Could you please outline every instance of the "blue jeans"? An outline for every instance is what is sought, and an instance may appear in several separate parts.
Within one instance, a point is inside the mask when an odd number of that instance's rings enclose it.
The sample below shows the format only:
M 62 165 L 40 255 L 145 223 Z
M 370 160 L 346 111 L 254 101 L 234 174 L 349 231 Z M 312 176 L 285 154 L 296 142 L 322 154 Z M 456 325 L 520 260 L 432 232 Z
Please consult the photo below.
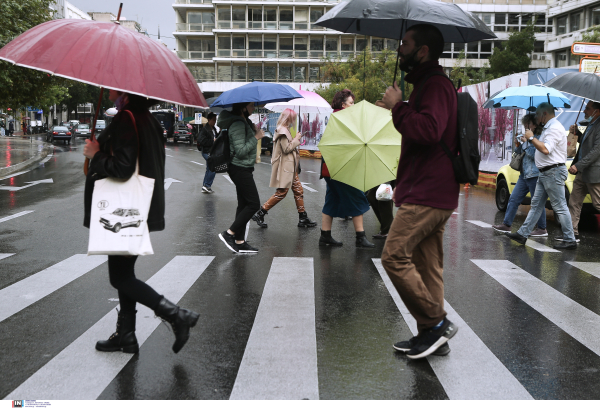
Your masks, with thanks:
M 566 201 L 565 194 L 565 185 L 564 183 L 568 176 L 567 168 L 563 165 L 560 166 L 540 173 L 538 179 L 534 196 L 532 198 L 531 209 L 524 223 L 517 233 L 524 237 L 528 237 L 531 233 L 542 212 L 545 212 L 545 203 L 549 197 L 556 218 L 560 221 L 564 242 L 575 242 L 575 238 L 571 218 Z
M 538 177 L 533 177 L 525 179 L 521 173 L 510 197 L 503 223 L 508 226 L 511 226 L 519 206 L 528 193 L 531 193 L 532 199 L 534 197 Z M 543 211 L 537 223 L 538 229 L 546 229 L 546 213 Z
M 212 186 L 216 173 L 209 170 L 208 166 L 207 164 L 203 182 L 203 186 L 210 188 Z M 202 155 L 205 160 L 207 160 L 209 155 L 208 154 L 203 152 Z

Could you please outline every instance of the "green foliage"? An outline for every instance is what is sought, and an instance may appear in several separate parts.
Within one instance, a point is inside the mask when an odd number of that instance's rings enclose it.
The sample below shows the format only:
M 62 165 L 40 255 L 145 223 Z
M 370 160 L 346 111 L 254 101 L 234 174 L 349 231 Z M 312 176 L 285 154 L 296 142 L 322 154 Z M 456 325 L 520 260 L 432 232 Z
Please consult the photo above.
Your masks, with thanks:
M 66 94 L 65 84 L 66 80 L 51 76 L 45 73 L 25 68 L 18 67 L 4 61 L 0 61 L 0 108 L 8 108 L 19 109 L 28 106 L 38 107 L 46 111 Z M 51 20 L 52 16 L 49 6 L 54 3 L 54 0 L 0 0 L 0 48 L 22 33 L 31 28 L 44 22 Z
M 349 89 L 353 92 L 356 98 L 355 103 L 364 99 L 372 103 L 380 99 L 388 86 L 392 85 L 396 60 L 396 53 L 390 50 L 385 50 L 374 56 L 370 52 L 362 53 L 350 58 L 346 61 L 325 59 L 322 68 L 323 82 L 327 82 L 331 85 L 317 87 L 314 91 L 331 103 L 334 95 L 340 90 Z M 406 83 L 404 99 L 408 99 L 412 90 L 412 85 Z M 400 71 L 398 71 L 396 82 L 400 85 Z
M 581 42 L 598 43 L 600 43 L 600 26 L 594 26 L 582 33 L 582 38 Z
M 66 106 L 68 114 L 68 118 L 71 119 L 71 112 L 77 110 L 77 105 L 81 104 L 92 103 L 95 111 L 97 107 L 98 101 L 100 94 L 100 88 L 84 83 L 73 81 L 68 81 L 68 93 L 60 100 L 60 104 Z M 109 92 L 105 89 L 103 96 L 101 108 L 105 110 L 113 106 L 113 103 L 108 98 Z
M 535 30 L 534 26 L 534 22 L 530 22 L 522 31 L 515 31 L 511 33 L 508 40 L 503 43 L 503 50 L 495 48 L 490 60 L 490 73 L 496 78 L 515 73 L 527 71 L 531 63 L 531 59 L 529 55 L 533 52 L 535 39 L 534 34 Z
M 465 86 L 479 83 L 495 79 L 489 72 L 490 66 L 485 62 L 484 67 L 479 69 L 475 69 L 470 62 L 467 61 L 465 52 L 463 49 L 457 58 L 450 74 L 450 78 L 453 82 L 455 86 L 458 86 L 460 81 L 461 86 Z

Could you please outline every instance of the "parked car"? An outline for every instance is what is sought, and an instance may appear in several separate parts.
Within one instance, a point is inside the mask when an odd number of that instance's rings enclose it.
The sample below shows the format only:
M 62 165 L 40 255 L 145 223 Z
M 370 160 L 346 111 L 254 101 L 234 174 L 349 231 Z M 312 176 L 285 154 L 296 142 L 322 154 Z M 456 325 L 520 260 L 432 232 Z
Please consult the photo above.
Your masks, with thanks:
M 118 208 L 110 214 L 105 215 L 100 218 L 100 223 L 104 224 L 104 228 L 110 230 L 115 233 L 119 232 L 122 228 L 131 227 L 138 227 L 142 224 L 142 220 L 138 209 L 126 209 Z
M 97 120 L 96 122 L 95 129 L 95 133 L 96 135 L 100 134 L 101 131 L 105 129 L 106 125 L 106 124 L 105 120 Z
M 89 125 L 87 124 L 80 124 L 82 123 L 75 125 L 72 131 L 74 135 L 74 137 L 87 137 L 91 134 L 91 130 Z
M 271 132 L 267 130 L 264 130 L 264 136 L 261 140 L 261 152 L 264 153 L 268 152 L 272 155 L 273 149 L 273 136 Z
M 47 132 L 46 141 L 52 144 L 56 140 L 63 140 L 65 144 L 69 145 L 71 141 L 72 137 L 72 133 L 70 131 L 67 126 L 54 126 Z
M 174 143 L 176 143 L 180 141 L 185 141 L 191 143 L 189 144 L 193 144 L 193 136 L 191 130 L 185 125 L 177 125 L 173 133 L 173 139 Z

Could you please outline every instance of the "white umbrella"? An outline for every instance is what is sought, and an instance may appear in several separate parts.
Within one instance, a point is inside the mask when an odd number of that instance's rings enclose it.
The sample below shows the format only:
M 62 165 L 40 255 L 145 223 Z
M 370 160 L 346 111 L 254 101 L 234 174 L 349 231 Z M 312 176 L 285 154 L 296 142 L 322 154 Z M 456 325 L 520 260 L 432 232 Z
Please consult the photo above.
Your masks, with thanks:
M 298 113 L 313 113 L 328 114 L 334 111 L 333 110 L 327 101 L 319 95 L 313 92 L 299 90 L 298 92 L 304 97 L 293 99 L 287 102 L 277 102 L 266 104 L 265 108 L 273 112 L 282 112 L 286 109 L 291 109 Z

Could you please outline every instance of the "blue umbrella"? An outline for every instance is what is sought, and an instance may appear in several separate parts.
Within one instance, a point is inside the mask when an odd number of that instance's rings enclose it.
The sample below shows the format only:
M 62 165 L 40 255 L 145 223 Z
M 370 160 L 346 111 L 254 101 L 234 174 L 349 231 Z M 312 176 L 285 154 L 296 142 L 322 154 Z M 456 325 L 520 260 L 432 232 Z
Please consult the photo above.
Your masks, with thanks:
M 300 94 L 288 85 L 273 83 L 265 83 L 256 81 L 225 92 L 218 97 L 210 106 L 213 107 L 230 107 L 234 104 L 244 102 L 248 103 L 253 102 L 257 105 L 261 105 L 276 102 L 286 102 L 293 99 L 302 98 Z
M 495 94 L 483 104 L 483 108 L 519 109 L 527 109 L 531 107 L 535 107 L 544 102 L 548 102 L 557 108 L 570 108 L 570 99 L 560 92 L 555 89 L 542 86 L 531 85 L 522 87 L 511 87 Z

